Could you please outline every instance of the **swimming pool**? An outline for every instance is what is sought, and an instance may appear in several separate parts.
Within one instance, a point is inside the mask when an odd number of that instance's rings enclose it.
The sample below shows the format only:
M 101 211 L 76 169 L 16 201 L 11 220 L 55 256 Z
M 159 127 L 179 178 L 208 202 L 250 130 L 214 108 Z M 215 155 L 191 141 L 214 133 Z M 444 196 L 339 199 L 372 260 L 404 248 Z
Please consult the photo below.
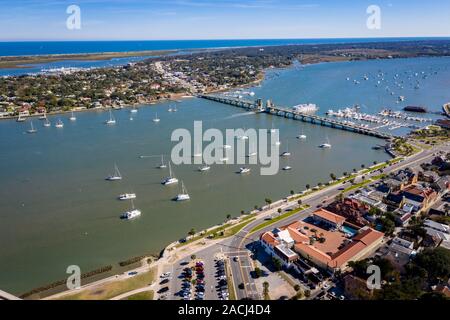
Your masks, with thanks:
M 347 233 L 351 235 L 352 237 L 358 233 L 358 231 L 357 230 L 344 225 L 342 227 L 342 231 L 345 233 Z

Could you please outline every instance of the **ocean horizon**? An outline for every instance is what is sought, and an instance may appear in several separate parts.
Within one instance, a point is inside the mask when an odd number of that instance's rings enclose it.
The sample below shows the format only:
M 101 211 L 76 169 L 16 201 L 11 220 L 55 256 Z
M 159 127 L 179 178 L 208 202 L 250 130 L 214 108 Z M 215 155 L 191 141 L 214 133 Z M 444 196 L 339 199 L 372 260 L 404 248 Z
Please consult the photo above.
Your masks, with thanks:
M 264 46 L 291 45 L 354 43 L 383 42 L 411 41 L 432 40 L 450 40 L 450 37 L 382 37 L 380 38 L 322 38 L 300 39 L 228 39 L 206 40 L 90 40 L 54 41 L 0 41 L 0 56 L 19 56 L 40 55 L 63 54 L 88 54 L 108 52 L 122 52 L 166 50 L 177 50 L 210 49 L 241 47 Z

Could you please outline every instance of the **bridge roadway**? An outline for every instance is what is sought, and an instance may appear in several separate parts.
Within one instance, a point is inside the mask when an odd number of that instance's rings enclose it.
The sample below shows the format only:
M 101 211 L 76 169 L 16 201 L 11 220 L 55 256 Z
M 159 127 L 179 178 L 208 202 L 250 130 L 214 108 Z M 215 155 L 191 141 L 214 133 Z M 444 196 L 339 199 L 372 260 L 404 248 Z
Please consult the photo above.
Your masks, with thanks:
M 289 108 L 281 107 L 269 103 L 265 107 L 260 100 L 259 103 L 241 99 L 230 98 L 216 95 L 198 95 L 199 98 L 205 99 L 242 108 L 262 113 L 268 113 L 274 115 L 281 116 L 310 123 L 353 132 L 388 140 L 397 137 L 388 133 L 381 132 L 376 130 L 363 127 L 356 124 L 347 123 L 329 118 L 315 115 L 302 113 Z

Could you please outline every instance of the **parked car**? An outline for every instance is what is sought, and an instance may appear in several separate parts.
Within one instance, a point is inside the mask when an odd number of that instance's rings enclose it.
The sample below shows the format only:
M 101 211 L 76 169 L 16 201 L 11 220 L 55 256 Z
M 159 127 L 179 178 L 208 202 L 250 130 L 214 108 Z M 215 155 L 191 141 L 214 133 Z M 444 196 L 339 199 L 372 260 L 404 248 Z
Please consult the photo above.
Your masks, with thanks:
M 171 274 L 171 272 L 165 272 L 167 273 L 163 273 L 160 277 L 162 278 L 166 278 L 170 276 Z
M 163 285 L 168 283 L 169 281 L 169 279 L 167 278 L 165 279 L 163 279 L 160 283 L 160 285 Z
M 159 289 L 158 293 L 163 293 L 169 291 L 169 287 L 164 287 L 160 289 Z

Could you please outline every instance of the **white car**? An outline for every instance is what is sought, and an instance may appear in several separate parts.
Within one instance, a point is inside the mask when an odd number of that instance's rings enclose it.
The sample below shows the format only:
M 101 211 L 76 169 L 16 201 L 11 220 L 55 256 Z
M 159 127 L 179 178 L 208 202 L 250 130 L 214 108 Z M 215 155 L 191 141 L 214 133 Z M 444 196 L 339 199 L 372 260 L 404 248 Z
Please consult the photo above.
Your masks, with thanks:
M 168 278 L 171 274 L 171 272 L 167 272 L 160 275 L 162 276 L 159 277 L 164 278 Z

